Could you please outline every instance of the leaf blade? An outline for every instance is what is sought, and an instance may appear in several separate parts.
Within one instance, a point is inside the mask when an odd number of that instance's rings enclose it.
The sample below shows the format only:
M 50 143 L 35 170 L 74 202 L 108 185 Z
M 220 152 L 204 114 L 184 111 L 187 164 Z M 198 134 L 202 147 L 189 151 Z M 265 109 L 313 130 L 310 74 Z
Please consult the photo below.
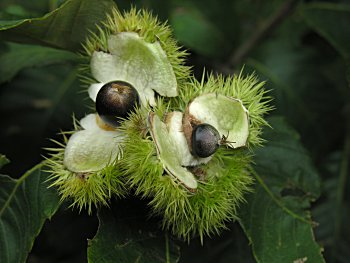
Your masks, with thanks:
M 11 21 L 0 21 L 0 35 L 3 39 L 21 43 L 36 44 L 64 49 L 72 51 L 77 51 L 81 49 L 81 43 L 85 41 L 89 31 L 96 31 L 96 24 L 98 24 L 105 19 L 107 14 L 115 5 L 113 1 L 109 0 L 93 1 L 95 0 L 70 0 L 65 2 L 62 6 L 40 18 L 36 18 Z
M 10 162 L 6 157 L 5 155 L 1 154 L 0 155 L 0 169 L 5 165 L 9 163 Z
M 173 11 L 170 17 L 170 22 L 174 29 L 174 34 L 179 41 L 181 43 L 187 47 L 204 56 L 213 58 L 215 57 L 222 56 L 229 48 L 229 44 L 227 43 L 223 34 L 210 20 L 206 18 L 204 14 L 199 11 L 194 7 L 188 6 L 190 7 L 185 7 L 179 8 Z
M 350 30 L 349 26 L 350 20 L 350 5 L 346 4 L 320 3 L 315 3 L 313 4 L 305 5 L 301 10 L 303 16 L 307 24 L 327 40 L 345 57 L 348 58 L 350 57 L 350 48 L 349 44 L 350 38 Z
M 270 123 L 274 130 L 270 130 L 265 133 L 266 138 L 269 142 L 262 148 L 256 151 L 256 158 L 255 175 L 257 182 L 254 192 L 247 196 L 247 202 L 241 209 L 239 214 L 240 220 L 239 222 L 251 243 L 255 258 L 259 263 L 290 262 L 324 262 L 320 246 L 316 243 L 313 233 L 313 223 L 310 216 L 310 212 L 306 210 L 310 207 L 310 202 L 319 196 L 320 190 L 320 185 L 318 176 L 307 153 L 300 144 L 298 135 L 286 124 L 282 118 L 275 117 L 270 119 Z
M 95 237 L 89 242 L 88 253 L 88 260 L 90 263 L 103 262 L 119 262 L 123 263 L 134 262 L 178 262 L 179 258 L 179 248 L 171 243 L 167 236 L 163 237 L 159 235 L 159 231 L 156 224 L 152 226 L 152 222 L 145 223 L 146 218 L 142 218 L 136 211 L 123 211 L 131 207 L 125 208 L 123 205 L 113 206 L 112 210 L 106 209 L 99 210 L 98 217 L 100 222 L 98 231 Z
M 59 199 L 55 189 L 47 189 L 46 180 L 47 176 L 43 170 L 43 164 L 39 164 L 30 170 L 17 180 L 5 175 L 0 176 L 1 191 L 0 192 L 0 252 L 0 262 L 24 262 L 33 245 L 35 237 L 38 235 L 46 219 L 50 219 L 57 210 L 59 206 Z
M 77 61 L 78 56 L 71 52 L 45 47 L 32 45 L 28 45 L 9 43 L 7 45 L 8 50 L 0 55 L 0 83 L 4 82 L 9 81 L 21 70 L 28 67 L 36 66 L 40 66 L 52 64 L 61 62 L 70 61 Z

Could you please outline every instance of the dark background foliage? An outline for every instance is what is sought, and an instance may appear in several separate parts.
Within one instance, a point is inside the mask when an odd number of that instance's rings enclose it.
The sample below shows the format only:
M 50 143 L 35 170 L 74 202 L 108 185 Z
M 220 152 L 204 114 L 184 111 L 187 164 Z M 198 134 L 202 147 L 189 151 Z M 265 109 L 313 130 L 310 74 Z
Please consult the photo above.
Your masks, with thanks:
M 205 239 L 203 247 L 196 238 L 188 245 L 161 233 L 161 239 L 145 236 L 158 229 L 158 219 L 152 219 L 145 225 L 138 226 L 147 219 L 147 200 L 132 199 L 111 204 L 112 209 L 99 211 L 100 226 L 97 236 L 102 238 L 86 242 L 95 236 L 99 223 L 95 212 L 92 216 L 69 209 L 67 204 L 63 204 L 51 220 L 46 222 L 31 251 L 27 262 L 86 262 L 88 256 L 91 261 L 112 262 L 100 254 L 117 253 L 108 243 L 98 243 L 110 230 L 106 225 L 114 225 L 120 236 L 110 239 L 123 248 L 123 255 L 132 263 L 139 254 L 144 262 L 162 262 L 160 255 L 165 251 L 164 240 L 171 239 L 168 259 L 175 262 L 179 257 L 181 262 L 255 262 L 254 258 L 260 262 L 288 262 L 274 254 L 269 258 L 269 250 L 257 247 L 260 241 L 273 246 L 274 233 L 268 230 L 280 225 L 268 226 L 270 218 L 260 217 L 262 209 L 274 211 L 274 207 L 262 202 L 257 208 L 250 207 L 248 203 L 262 201 L 264 197 L 278 196 L 279 203 L 292 215 L 312 216 L 315 240 L 324 248 L 324 256 L 327 262 L 350 262 L 350 226 L 346 223 L 350 212 L 349 170 L 350 150 L 350 3 L 346 1 L 315 1 L 209 0 L 135 1 L 117 0 L 119 9 L 128 9 L 131 3 L 139 8 L 151 9 L 163 21 L 168 20 L 177 39 L 191 53 L 188 64 L 193 66 L 196 77 L 200 79 L 204 67 L 209 71 L 227 74 L 238 73 L 244 64 L 244 73 L 255 72 L 261 80 L 265 80 L 276 108 L 271 114 L 270 120 L 273 130 L 267 129 L 264 136 L 271 142 L 265 148 L 258 150 L 256 158 L 258 177 L 255 195 L 249 195 L 240 212 L 242 219 L 241 225 L 232 222 L 221 235 Z M 77 66 L 80 60 L 76 53 L 87 33 L 109 8 L 108 1 L 83 1 L 77 8 L 79 24 L 73 24 L 70 41 L 63 38 L 65 26 L 49 20 L 34 20 L 30 23 L 24 19 L 40 17 L 63 5 L 65 1 L 53 0 L 26 1 L 22 0 L 0 0 L 0 117 L 1 121 L 0 138 L 0 150 L 11 162 L 4 166 L 0 172 L 18 178 L 41 160 L 46 153 L 42 148 L 54 145 L 48 138 L 60 139 L 59 130 L 72 130 L 72 113 L 79 119 L 90 111 L 86 106 L 87 96 L 77 78 Z M 298 240 L 299 233 L 282 233 L 278 236 L 289 235 L 292 242 L 284 244 L 289 252 L 295 249 L 294 239 Z M 302 239 L 305 249 L 314 250 L 314 244 Z M 90 20 L 81 10 L 88 10 L 95 20 Z M 294 228 L 302 234 L 311 229 L 299 227 Z M 134 237 L 134 242 L 130 244 L 126 242 L 128 235 Z M 261 234 L 255 227 L 260 224 L 264 228 Z M 117 224 L 128 220 L 128 228 Z M 310 256 L 308 262 L 321 262 L 317 259 Z M 294 227 L 301 223 L 292 216 Z M 136 215 L 144 220 L 130 221 Z M 69 18 L 58 18 L 70 25 Z M 41 31 L 30 26 L 36 22 Z M 124 215 L 117 220 L 111 214 Z M 246 218 L 253 222 L 250 226 L 245 223 Z M 86 250 L 89 243 L 92 247 L 87 254 Z M 140 228 L 145 232 L 133 233 Z

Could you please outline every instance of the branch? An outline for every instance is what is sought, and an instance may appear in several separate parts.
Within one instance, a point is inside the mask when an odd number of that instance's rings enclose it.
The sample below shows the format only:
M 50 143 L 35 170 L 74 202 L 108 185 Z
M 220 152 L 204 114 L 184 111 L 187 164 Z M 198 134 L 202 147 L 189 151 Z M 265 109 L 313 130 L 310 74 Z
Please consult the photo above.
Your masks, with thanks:
M 283 22 L 286 17 L 291 13 L 298 2 L 298 0 L 289 0 L 282 5 L 276 12 L 275 14 L 265 21 L 262 24 L 247 40 L 232 53 L 229 57 L 228 64 L 227 62 L 228 67 L 224 68 L 224 73 L 228 73 L 230 69 L 239 64 L 243 59 L 255 45 L 261 41 L 265 36 L 276 28 L 279 24 Z

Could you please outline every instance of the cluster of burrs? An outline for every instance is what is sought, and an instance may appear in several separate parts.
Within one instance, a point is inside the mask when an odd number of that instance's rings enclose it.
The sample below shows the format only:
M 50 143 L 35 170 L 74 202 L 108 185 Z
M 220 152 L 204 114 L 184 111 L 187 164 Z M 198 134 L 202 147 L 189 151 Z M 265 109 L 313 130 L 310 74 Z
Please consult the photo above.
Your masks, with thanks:
M 88 95 L 95 103 L 96 113 L 89 114 L 79 121 L 75 121 L 75 131 L 64 134 L 64 142 L 48 160 L 51 173 L 51 186 L 57 187 L 63 200 L 68 199 L 80 209 L 87 208 L 89 212 L 93 206 L 107 205 L 112 197 L 125 197 L 128 193 L 149 199 L 152 213 L 162 216 L 164 228 L 170 229 L 173 234 L 187 240 L 196 235 L 203 236 L 218 232 L 225 227 L 225 223 L 236 218 L 236 208 L 250 188 L 252 178 L 249 172 L 252 146 L 260 145 L 262 141 L 260 137 L 262 127 L 267 124 L 263 117 L 270 109 L 263 85 L 254 75 L 225 77 L 208 74 L 199 82 L 191 74 L 191 68 L 185 65 L 186 52 L 177 45 L 168 26 L 160 22 L 148 12 L 132 10 L 123 14 L 115 9 L 99 29 L 99 33 L 91 36 L 85 44 L 85 57 L 88 61 L 82 68 L 83 81 L 88 84 Z

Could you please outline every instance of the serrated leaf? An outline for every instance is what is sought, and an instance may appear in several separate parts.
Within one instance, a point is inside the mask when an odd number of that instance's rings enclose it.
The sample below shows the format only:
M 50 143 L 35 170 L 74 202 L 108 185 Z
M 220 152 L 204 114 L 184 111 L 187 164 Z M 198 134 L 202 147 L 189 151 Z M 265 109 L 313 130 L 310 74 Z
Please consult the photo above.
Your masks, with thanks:
M 241 209 L 239 215 L 240 223 L 252 245 L 254 255 L 258 263 L 303 262 L 324 262 L 321 252 L 321 247 L 316 243 L 313 233 L 313 223 L 310 217 L 310 213 L 305 210 L 310 207 L 310 202 L 319 196 L 320 184 L 318 176 L 307 153 L 303 148 L 298 139 L 298 135 L 280 118 L 276 117 L 269 120 L 273 130 L 266 130 L 265 137 L 268 142 L 266 146 L 256 151 L 256 183 L 254 192 L 247 196 L 247 202 Z
M 82 48 L 81 43 L 85 41 L 89 31 L 96 31 L 96 25 L 101 23 L 105 19 L 107 14 L 115 5 L 112 0 L 102 0 L 98 1 L 92 0 L 68 0 L 61 6 L 52 12 L 42 17 L 38 18 L 27 19 L 12 21 L 0 21 L 0 36 L 2 39 L 17 42 L 31 44 L 37 44 L 76 51 Z
M 111 209 L 101 209 L 98 214 L 100 225 L 96 236 L 89 242 L 88 255 L 88 259 L 90 263 L 104 262 L 105 263 L 111 262 L 112 263 L 150 262 L 154 263 L 161 262 L 177 262 L 179 258 L 179 248 L 173 245 L 165 234 L 160 232 L 157 225 L 152 222 L 146 222 L 147 219 L 139 215 L 141 214 L 131 215 L 129 210 L 131 206 L 128 202 L 127 207 L 115 206 Z
M 301 220 L 299 214 L 294 214 L 286 210 L 287 204 L 282 201 L 278 204 L 261 186 L 257 186 L 253 194 L 249 196 L 247 200 L 248 204 L 242 210 L 240 222 L 247 236 L 251 243 L 255 257 L 258 263 L 305 262 L 322 263 L 324 260 L 321 254 L 321 247 L 315 242 L 312 230 L 312 225 Z
M 255 159 L 256 165 L 255 169 L 257 173 L 264 176 L 264 180 L 268 180 L 268 184 L 273 186 L 273 192 L 276 194 L 280 194 L 282 190 L 289 189 L 292 191 L 300 191 L 304 194 L 306 194 L 308 199 L 317 199 L 320 193 L 320 180 L 317 172 L 308 153 L 300 142 L 300 135 L 290 126 L 286 122 L 282 117 L 274 117 L 269 119 L 269 121 L 273 129 L 266 129 L 264 132 L 264 137 L 268 142 L 265 147 L 261 147 L 255 151 L 256 154 Z
M 77 55 L 71 52 L 46 47 L 31 45 L 18 44 L 12 43 L 8 43 L 6 46 L 6 51 L 0 54 L 0 83 L 11 80 L 20 70 L 27 67 L 36 66 L 40 66 L 47 65 L 60 62 L 69 61 L 75 61 L 79 58 Z
M 45 221 L 53 216 L 57 210 L 59 205 L 59 199 L 55 189 L 47 189 L 48 184 L 46 183 L 47 175 L 43 170 L 43 165 L 39 164 L 24 174 L 21 178 L 16 180 L 4 175 L 0 175 L 0 262 L 4 263 L 21 262 L 25 262 L 28 254 L 33 246 L 34 240 L 39 233 Z

